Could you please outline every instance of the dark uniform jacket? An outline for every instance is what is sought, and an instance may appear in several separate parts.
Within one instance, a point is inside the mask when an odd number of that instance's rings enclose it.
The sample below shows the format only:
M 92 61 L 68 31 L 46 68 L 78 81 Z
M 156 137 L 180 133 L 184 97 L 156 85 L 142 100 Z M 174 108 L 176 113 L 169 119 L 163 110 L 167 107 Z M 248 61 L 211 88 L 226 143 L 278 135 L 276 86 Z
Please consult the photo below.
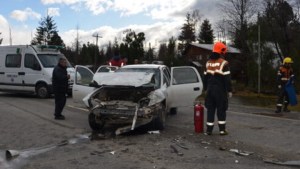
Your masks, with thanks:
M 68 89 L 68 84 L 67 69 L 66 67 L 62 67 L 59 63 L 57 66 L 56 65 L 53 71 L 52 78 L 53 91 L 55 95 L 55 93 L 59 93 L 63 94 L 67 93 Z
M 217 86 L 221 88 L 224 92 L 232 92 L 231 81 L 229 66 L 227 61 L 220 57 L 220 55 L 216 53 L 213 53 L 208 61 L 207 60 L 206 66 L 206 70 L 204 73 L 204 91 L 210 88 L 210 86 Z

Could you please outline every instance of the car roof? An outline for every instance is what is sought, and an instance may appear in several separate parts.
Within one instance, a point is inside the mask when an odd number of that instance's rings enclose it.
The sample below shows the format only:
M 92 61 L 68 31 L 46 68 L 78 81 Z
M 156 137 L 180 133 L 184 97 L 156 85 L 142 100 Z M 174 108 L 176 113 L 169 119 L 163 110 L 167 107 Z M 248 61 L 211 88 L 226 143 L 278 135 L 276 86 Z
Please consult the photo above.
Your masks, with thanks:
M 121 68 L 158 68 L 165 67 L 165 65 L 150 64 L 135 64 L 131 65 L 126 65 Z

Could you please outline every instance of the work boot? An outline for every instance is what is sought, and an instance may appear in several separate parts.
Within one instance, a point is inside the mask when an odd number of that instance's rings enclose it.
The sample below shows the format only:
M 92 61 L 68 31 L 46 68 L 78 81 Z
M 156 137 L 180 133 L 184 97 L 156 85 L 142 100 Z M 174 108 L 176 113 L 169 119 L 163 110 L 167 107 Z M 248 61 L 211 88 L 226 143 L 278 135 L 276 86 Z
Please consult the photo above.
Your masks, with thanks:
M 281 106 L 277 106 L 277 110 L 276 108 L 275 113 L 281 113 L 282 106 L 281 108 Z
M 224 131 L 220 131 L 220 134 L 221 136 L 228 135 L 228 133 L 225 129 Z
M 228 135 L 228 132 L 226 130 L 226 124 L 218 124 L 219 126 L 219 132 L 220 130 L 219 134 L 222 135 Z
M 214 126 L 207 125 L 207 129 L 205 133 L 203 134 L 208 135 L 212 135 L 213 128 Z
M 65 116 L 61 115 L 57 116 L 55 116 L 55 120 L 65 120 Z

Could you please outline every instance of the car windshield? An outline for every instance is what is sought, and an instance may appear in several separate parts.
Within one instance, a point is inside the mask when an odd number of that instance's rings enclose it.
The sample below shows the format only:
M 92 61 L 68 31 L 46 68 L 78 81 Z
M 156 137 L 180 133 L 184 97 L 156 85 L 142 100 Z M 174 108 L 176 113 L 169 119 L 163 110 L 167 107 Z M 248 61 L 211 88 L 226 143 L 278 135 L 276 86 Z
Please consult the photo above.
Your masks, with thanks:
M 139 72 L 154 73 L 154 76 L 152 81 L 151 82 L 145 86 L 150 85 L 154 85 L 155 88 L 159 88 L 161 83 L 160 80 L 161 79 L 160 76 L 159 69 L 155 68 L 119 68 L 121 69 L 117 69 L 116 72 Z
M 60 54 L 38 54 L 38 57 L 41 62 L 43 66 L 43 67 L 47 68 L 51 68 L 56 66 L 58 64 L 59 58 L 63 58 L 61 57 L 65 58 L 64 55 Z M 71 67 L 71 65 L 67 60 L 67 67 Z

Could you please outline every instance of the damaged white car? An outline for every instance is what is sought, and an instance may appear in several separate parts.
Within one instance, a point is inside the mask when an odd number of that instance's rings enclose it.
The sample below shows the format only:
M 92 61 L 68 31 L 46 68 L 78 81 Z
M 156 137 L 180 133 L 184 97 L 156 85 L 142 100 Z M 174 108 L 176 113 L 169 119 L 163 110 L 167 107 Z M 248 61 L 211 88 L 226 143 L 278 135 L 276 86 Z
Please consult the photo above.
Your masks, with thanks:
M 176 108 L 186 106 L 193 106 L 195 100 L 202 92 L 203 87 L 201 77 L 195 68 L 189 66 L 177 67 L 173 67 L 170 72 L 168 68 L 164 65 L 140 64 L 142 65 L 130 65 L 124 66 L 114 72 L 106 73 L 97 73 L 94 75 L 87 67 L 79 66 L 75 66 L 75 75 L 81 78 L 75 77 L 75 82 L 73 86 L 73 100 L 80 103 L 82 100 L 89 109 L 89 121 L 90 127 L 94 130 L 99 130 L 103 128 L 105 124 L 111 124 L 121 126 L 115 133 L 120 134 L 136 128 L 136 127 L 150 123 L 153 123 L 155 128 L 160 130 L 164 128 L 166 119 L 167 112 L 176 113 Z

